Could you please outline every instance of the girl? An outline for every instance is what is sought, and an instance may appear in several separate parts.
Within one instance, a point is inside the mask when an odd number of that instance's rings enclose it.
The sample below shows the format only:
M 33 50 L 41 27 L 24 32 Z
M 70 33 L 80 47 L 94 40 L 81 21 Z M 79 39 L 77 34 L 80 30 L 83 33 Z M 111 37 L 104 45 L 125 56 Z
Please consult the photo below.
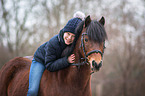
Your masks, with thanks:
M 81 22 L 83 18 L 84 20 L 85 14 L 79 11 L 74 14 L 74 18 L 70 19 L 63 29 L 61 30 L 60 31 L 58 35 L 56 35 L 53 37 L 47 42 L 43 44 L 38 48 L 34 54 L 34 59 L 32 61 L 31 68 L 30 66 L 29 83 L 29 87 L 28 91 L 27 96 L 37 96 L 39 88 L 40 81 L 43 73 L 45 69 L 50 70 L 48 71 L 54 72 L 63 69 L 67 67 L 72 63 L 74 63 L 75 58 L 74 54 L 69 55 L 71 56 L 65 57 L 61 57 L 61 55 L 64 49 L 68 46 L 73 43 L 75 36 L 75 29 L 80 22 Z

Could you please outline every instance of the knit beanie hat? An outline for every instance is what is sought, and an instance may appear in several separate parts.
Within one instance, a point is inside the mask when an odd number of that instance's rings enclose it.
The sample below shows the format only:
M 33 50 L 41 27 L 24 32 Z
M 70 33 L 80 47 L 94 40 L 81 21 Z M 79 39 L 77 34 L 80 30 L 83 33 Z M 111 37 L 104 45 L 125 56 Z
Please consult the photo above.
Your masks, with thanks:
M 77 11 L 74 15 L 72 19 L 69 20 L 63 29 L 63 32 L 70 32 L 74 34 L 75 34 L 75 30 L 78 24 L 83 20 L 84 20 L 85 16 L 85 14 L 80 11 Z

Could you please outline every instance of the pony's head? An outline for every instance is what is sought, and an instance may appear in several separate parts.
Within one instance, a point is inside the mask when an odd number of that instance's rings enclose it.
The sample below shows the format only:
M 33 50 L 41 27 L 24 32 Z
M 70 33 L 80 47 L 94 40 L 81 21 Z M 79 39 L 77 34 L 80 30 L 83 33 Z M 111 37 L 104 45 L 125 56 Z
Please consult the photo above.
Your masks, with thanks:
M 95 20 L 91 20 L 90 16 L 89 16 L 85 18 L 85 20 L 80 23 L 77 27 L 75 33 L 75 39 L 72 45 L 67 47 L 63 52 L 62 54 L 62 58 L 64 56 L 69 56 L 71 55 L 73 51 L 75 51 L 78 58 L 77 57 L 75 61 L 76 63 L 81 62 L 85 62 L 82 64 L 87 64 L 91 66 L 92 71 L 98 71 L 102 65 L 103 56 L 105 47 L 105 40 L 107 39 L 107 35 L 105 29 L 104 30 L 105 19 L 103 16 L 99 21 Z M 77 64 L 72 64 L 75 65 L 79 65 Z
M 107 39 L 107 35 L 105 30 L 104 28 L 105 20 L 103 16 L 99 21 L 95 20 L 91 20 L 90 16 L 89 16 L 85 19 L 84 23 L 80 24 L 78 28 L 77 29 L 77 30 L 82 29 L 82 31 L 79 37 L 80 37 L 78 41 L 81 41 L 77 43 L 79 43 L 79 51 L 81 55 L 82 59 L 84 59 L 84 61 L 90 65 L 92 70 L 94 71 L 98 71 L 102 65 L 103 56 L 104 52 L 105 44 L 105 40 Z

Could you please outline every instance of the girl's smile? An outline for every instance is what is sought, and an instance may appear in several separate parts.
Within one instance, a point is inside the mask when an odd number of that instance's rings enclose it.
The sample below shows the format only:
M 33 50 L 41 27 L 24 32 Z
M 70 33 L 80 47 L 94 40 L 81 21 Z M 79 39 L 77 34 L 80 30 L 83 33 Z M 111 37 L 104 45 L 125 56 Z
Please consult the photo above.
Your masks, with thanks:
M 70 45 L 74 40 L 75 36 L 75 34 L 69 32 L 65 32 L 63 36 L 64 41 L 66 45 Z

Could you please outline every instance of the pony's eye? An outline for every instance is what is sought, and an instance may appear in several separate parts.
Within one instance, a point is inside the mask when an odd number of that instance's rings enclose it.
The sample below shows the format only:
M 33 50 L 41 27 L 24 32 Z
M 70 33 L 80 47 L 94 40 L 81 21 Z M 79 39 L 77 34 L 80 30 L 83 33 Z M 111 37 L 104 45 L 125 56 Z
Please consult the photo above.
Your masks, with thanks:
M 85 38 L 85 41 L 88 42 L 88 40 L 89 39 Z

